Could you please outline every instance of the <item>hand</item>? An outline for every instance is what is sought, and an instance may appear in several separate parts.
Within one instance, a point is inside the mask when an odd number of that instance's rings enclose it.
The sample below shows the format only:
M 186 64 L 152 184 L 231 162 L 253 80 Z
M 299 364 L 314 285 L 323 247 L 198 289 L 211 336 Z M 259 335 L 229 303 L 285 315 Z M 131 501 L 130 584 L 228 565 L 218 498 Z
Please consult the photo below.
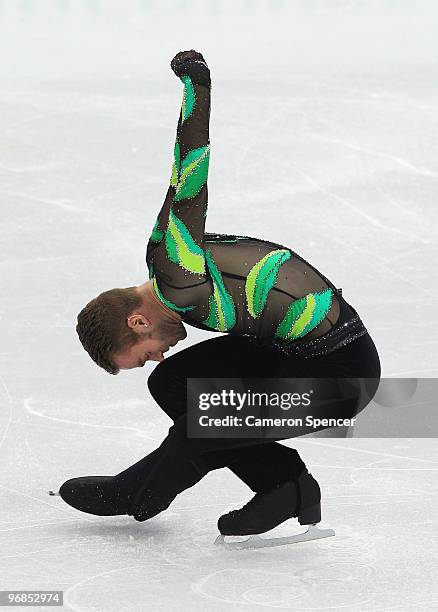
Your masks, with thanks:
M 194 50 L 178 52 L 171 62 L 171 67 L 174 73 L 180 78 L 184 76 L 189 76 L 194 83 L 210 87 L 211 83 L 210 76 L 210 72 L 207 64 L 202 54 Z

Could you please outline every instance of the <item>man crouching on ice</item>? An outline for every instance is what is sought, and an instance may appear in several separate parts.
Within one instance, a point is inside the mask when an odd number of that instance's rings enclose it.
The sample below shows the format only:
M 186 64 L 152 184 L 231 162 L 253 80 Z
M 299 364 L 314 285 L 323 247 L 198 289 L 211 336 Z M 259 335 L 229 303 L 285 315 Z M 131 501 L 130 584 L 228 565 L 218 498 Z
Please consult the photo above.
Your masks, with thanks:
M 90 302 L 78 316 L 77 331 L 82 345 L 96 363 L 110 373 L 143 366 L 148 360 L 159 362 L 147 381 L 152 397 L 174 422 L 166 438 L 157 449 L 116 476 L 91 476 L 69 479 L 60 488 L 61 499 L 81 511 L 98 515 L 129 515 L 142 522 L 165 510 L 180 492 L 194 485 L 210 470 L 227 467 L 256 494 L 244 507 L 219 517 L 218 527 L 222 535 L 256 534 L 268 531 L 293 516 L 304 526 L 320 522 L 320 486 L 307 470 L 297 451 L 270 439 L 191 439 L 186 434 L 187 378 L 226 378 L 370 376 L 380 377 L 379 355 L 357 312 L 326 277 L 288 247 L 251 237 L 206 233 L 207 183 L 210 153 L 209 130 L 211 84 L 209 67 L 201 54 L 193 50 L 178 53 L 171 62 L 171 68 L 184 85 L 183 98 L 178 123 L 170 185 L 147 246 L 148 280 L 139 286 L 107 291 Z M 203 341 L 164 359 L 165 353 L 188 335 L 183 324 L 226 334 Z

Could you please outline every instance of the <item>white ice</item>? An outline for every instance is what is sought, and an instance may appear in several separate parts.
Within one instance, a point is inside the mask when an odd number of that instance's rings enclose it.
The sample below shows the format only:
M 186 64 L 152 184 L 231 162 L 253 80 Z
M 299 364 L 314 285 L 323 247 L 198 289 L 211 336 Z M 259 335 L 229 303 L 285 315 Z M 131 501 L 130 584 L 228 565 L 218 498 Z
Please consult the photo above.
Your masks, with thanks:
M 157 447 L 171 424 L 149 395 L 145 382 L 154 364 L 112 377 L 93 364 L 79 344 L 74 328 L 77 312 L 93 297 L 105 289 L 146 281 L 145 244 L 168 184 L 181 88 L 167 64 L 179 49 L 195 48 L 205 52 L 214 80 L 211 122 L 212 151 L 207 230 L 257 235 L 292 246 L 337 284 L 361 315 L 378 347 L 384 376 L 437 377 L 437 228 L 438 172 L 437 5 L 429 0 L 196 1 L 172 2 L 98 0 L 4 1 L 0 3 L 1 334 L 0 365 L 0 589 L 64 589 L 66 609 L 79 611 L 164 610 L 291 610 L 413 611 L 438 609 L 436 578 L 436 504 L 438 453 L 435 439 L 299 439 L 293 443 L 323 487 L 323 524 L 336 530 L 336 538 L 271 549 L 229 552 L 213 546 L 218 515 L 248 500 L 251 492 L 227 470 L 217 471 L 180 496 L 166 512 L 143 525 L 125 517 L 101 518 L 80 514 L 45 492 L 73 476 L 116 473 Z M 191 328 L 177 351 L 211 335 Z M 298 528 L 293 524 L 277 529 L 278 535 L 288 535 Z

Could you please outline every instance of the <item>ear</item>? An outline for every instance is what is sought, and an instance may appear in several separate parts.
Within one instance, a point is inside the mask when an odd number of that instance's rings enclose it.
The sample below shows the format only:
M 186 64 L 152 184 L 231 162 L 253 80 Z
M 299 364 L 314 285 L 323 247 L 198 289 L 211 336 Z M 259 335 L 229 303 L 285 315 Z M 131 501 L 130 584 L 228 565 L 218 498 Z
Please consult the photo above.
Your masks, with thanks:
M 132 315 L 127 318 L 127 326 L 135 331 L 139 330 L 143 331 L 145 327 L 146 328 L 150 327 L 151 324 L 149 320 L 141 314 L 137 313 Z

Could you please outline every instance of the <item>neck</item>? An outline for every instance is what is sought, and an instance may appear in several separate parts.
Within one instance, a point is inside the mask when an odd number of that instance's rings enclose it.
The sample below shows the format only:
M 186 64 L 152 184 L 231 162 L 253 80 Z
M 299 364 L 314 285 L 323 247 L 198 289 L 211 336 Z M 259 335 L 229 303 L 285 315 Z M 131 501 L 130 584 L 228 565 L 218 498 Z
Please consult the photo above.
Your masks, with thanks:
M 142 298 L 144 306 L 149 309 L 153 309 L 160 313 L 160 315 L 177 322 L 183 321 L 180 315 L 169 308 L 164 304 L 161 301 L 155 293 L 153 287 L 152 280 L 149 280 L 141 285 L 137 286 L 137 290 L 140 294 Z

